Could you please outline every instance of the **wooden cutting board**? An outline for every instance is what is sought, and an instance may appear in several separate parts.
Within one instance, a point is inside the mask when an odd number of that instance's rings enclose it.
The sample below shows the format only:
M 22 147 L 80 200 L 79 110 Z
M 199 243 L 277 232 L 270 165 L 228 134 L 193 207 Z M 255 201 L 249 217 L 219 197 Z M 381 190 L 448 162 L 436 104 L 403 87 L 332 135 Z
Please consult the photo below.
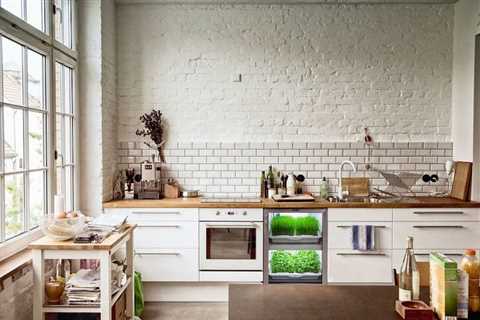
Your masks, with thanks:
M 348 190 L 350 196 L 368 196 L 369 192 L 369 180 L 368 178 L 360 177 L 352 177 L 350 178 L 342 178 L 342 187 L 343 191 Z
M 470 199 L 470 195 L 472 172 L 472 162 L 463 162 L 459 161 L 455 163 L 455 170 L 453 183 L 450 195 L 450 197 L 461 200 L 466 201 Z
M 272 199 L 275 201 L 280 202 L 302 202 L 315 201 L 315 198 L 312 196 L 307 194 L 303 194 L 301 195 L 297 195 L 285 197 L 283 197 L 280 195 L 273 195 Z

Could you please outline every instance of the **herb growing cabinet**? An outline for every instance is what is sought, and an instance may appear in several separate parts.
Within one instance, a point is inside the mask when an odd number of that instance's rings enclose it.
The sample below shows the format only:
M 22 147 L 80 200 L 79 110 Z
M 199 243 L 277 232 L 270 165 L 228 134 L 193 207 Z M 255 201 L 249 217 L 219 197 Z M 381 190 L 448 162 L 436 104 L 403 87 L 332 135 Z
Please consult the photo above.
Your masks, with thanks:
M 323 249 L 325 245 L 324 230 L 326 226 L 326 210 L 288 209 L 270 209 L 264 211 L 264 230 L 264 248 L 266 253 L 264 259 L 264 283 L 322 283 L 322 279 L 326 279 L 324 263 L 325 259 L 325 253 Z

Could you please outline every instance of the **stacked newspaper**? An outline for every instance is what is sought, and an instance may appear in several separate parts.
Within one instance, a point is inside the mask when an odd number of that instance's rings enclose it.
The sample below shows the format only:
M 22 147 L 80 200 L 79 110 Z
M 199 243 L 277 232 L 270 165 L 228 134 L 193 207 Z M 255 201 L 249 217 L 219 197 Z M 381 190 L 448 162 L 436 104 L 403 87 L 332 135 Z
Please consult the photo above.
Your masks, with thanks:
M 80 269 L 77 273 L 72 276 L 67 282 L 65 290 L 66 299 L 69 304 L 77 305 L 88 304 L 100 304 L 100 273 L 99 269 L 95 270 L 87 269 Z

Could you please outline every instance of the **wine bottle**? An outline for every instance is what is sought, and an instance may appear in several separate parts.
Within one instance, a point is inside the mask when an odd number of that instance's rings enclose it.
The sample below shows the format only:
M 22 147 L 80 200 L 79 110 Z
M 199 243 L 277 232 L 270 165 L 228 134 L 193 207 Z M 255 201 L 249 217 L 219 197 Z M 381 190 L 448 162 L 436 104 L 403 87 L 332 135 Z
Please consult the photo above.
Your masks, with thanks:
M 419 275 L 413 250 L 413 237 L 407 237 L 407 248 L 403 260 L 399 276 L 399 300 L 402 301 L 418 300 L 420 291 L 419 288 Z
M 271 166 L 269 166 L 269 168 L 267 176 L 268 183 L 269 187 L 272 186 L 274 186 L 275 182 L 275 177 L 273 171 L 273 167 Z
M 266 198 L 266 189 L 267 189 L 265 185 L 266 180 L 265 171 L 263 171 L 261 172 L 260 185 L 260 197 L 262 198 Z

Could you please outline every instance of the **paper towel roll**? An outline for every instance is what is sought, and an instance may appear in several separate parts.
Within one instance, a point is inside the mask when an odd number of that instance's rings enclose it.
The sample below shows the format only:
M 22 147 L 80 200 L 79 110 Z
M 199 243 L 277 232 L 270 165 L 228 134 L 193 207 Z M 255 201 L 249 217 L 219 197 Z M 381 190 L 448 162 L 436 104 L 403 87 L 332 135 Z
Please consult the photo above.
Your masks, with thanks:
M 55 195 L 54 198 L 54 214 L 56 214 L 65 212 L 64 200 L 64 196 L 62 195 Z

